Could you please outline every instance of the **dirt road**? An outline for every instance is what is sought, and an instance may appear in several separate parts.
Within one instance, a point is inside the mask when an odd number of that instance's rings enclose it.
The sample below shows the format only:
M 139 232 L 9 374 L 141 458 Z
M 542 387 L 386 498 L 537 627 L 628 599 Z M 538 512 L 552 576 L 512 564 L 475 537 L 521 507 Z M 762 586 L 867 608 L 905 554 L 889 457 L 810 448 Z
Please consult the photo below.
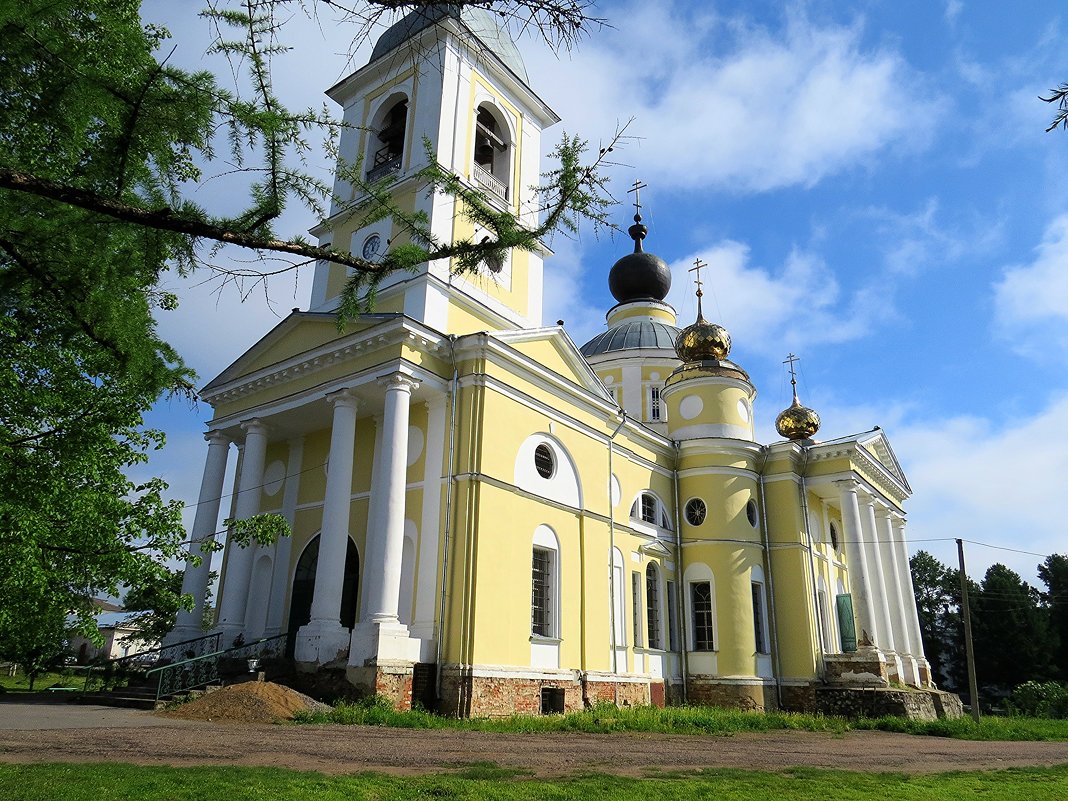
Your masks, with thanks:
M 916 773 L 1068 764 L 1068 743 L 1036 743 L 976 742 L 859 731 L 842 736 L 800 732 L 737 735 L 732 737 L 565 734 L 511 735 L 477 732 L 407 730 L 370 727 L 223 724 L 162 718 L 151 713 L 95 707 L 59 706 L 33 709 L 33 704 L 0 703 L 0 762 L 123 762 L 172 766 L 211 765 L 273 766 L 330 773 L 348 773 L 369 770 L 395 774 L 434 773 L 484 761 L 521 769 L 546 777 L 593 771 L 621 775 L 644 775 L 652 772 L 721 767 L 776 770 L 796 766 Z

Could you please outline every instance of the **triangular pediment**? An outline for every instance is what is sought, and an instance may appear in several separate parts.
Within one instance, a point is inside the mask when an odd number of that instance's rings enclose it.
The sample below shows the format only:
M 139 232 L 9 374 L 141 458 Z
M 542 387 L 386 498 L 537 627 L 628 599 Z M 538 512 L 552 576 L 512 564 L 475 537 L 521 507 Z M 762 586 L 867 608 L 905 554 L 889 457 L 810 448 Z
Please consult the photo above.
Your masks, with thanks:
M 334 341 L 399 317 L 394 314 L 363 315 L 340 332 L 337 326 L 337 316 L 333 313 L 294 311 L 207 384 L 202 390 L 202 394 L 210 394 L 213 390 L 243 377 L 251 375 L 329 344 Z
M 558 326 L 533 329 L 525 329 L 492 333 L 492 337 L 499 340 L 545 369 L 549 370 L 606 400 L 613 400 L 607 390 L 566 332 Z
M 888 439 L 881 429 L 875 429 L 857 437 L 857 444 L 861 447 L 897 480 L 907 488 L 908 483 L 901 466 L 893 451 Z

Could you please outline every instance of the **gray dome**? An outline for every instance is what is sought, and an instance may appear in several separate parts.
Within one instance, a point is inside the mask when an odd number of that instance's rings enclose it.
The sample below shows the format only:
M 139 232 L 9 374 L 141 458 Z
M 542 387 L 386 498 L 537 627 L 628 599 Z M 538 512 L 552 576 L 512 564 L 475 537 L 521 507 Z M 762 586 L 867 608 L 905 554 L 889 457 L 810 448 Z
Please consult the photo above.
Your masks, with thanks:
M 592 339 L 580 348 L 581 354 L 587 358 L 612 352 L 641 349 L 660 349 L 669 350 L 674 357 L 674 343 L 681 330 L 677 327 L 663 323 L 647 320 L 628 320 L 613 326 Z
M 528 83 L 527 71 L 519 50 L 506 30 L 500 25 L 498 16 L 483 8 L 468 5 L 462 6 L 450 4 L 423 7 L 412 11 L 395 23 L 380 36 L 372 52 L 369 64 L 408 41 L 412 36 L 433 24 L 447 17 L 460 21 L 489 51 L 493 53 L 514 73 L 524 82 Z

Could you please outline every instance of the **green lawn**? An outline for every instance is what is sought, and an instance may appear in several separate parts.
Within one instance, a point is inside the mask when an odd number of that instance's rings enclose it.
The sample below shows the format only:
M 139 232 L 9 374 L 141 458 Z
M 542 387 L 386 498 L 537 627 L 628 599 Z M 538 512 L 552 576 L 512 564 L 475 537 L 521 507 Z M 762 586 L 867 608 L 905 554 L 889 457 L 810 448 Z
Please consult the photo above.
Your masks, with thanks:
M 48 765 L 0 765 L 0 798 L 10 801 L 193 801 L 223 798 L 230 801 L 275 799 L 329 801 L 433 799 L 482 799 L 497 801 L 551 801 L 559 799 L 638 801 L 709 799 L 720 801 L 857 801 L 862 798 L 883 801 L 954 801 L 969 797 L 981 797 L 986 801 L 1060 801 L 1068 796 L 1068 767 L 1007 770 L 911 776 L 800 769 L 772 773 L 724 770 L 636 779 L 595 775 L 552 781 L 532 779 L 484 764 L 459 769 L 456 773 L 417 777 L 391 777 L 374 774 L 338 776 L 264 768 L 171 768 L 118 765 Z
M 85 681 L 84 674 L 49 672 L 37 675 L 34 686 L 34 691 L 42 691 L 52 686 L 73 686 L 81 689 Z M 14 677 L 7 676 L 6 672 L 0 675 L 0 688 L 6 691 L 14 692 L 29 691 L 29 679 L 20 669 Z
M 798 730 L 838 733 L 860 729 L 874 729 L 912 734 L 982 740 L 1068 741 L 1068 721 L 1018 717 L 1008 718 L 984 717 L 978 726 L 970 718 L 924 722 L 893 718 L 858 720 L 790 713 L 760 713 L 708 707 L 641 707 L 619 708 L 609 705 L 565 715 L 547 716 L 518 716 L 490 719 L 451 719 L 420 711 L 396 712 L 386 703 L 365 702 L 357 704 L 341 704 L 328 711 L 300 716 L 297 722 L 375 725 L 408 728 L 433 728 L 528 733 L 552 731 L 577 731 L 593 733 L 634 732 L 729 735 L 734 733 L 780 730 Z

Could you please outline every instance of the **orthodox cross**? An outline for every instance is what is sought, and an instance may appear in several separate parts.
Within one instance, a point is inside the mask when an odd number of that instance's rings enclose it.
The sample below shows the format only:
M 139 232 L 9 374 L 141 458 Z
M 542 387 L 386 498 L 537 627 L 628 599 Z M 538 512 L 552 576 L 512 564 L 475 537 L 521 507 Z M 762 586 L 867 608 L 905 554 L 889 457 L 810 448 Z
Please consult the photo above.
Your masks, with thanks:
M 643 183 L 638 179 L 636 179 L 632 188 L 627 190 L 627 194 L 633 192 L 635 195 L 635 199 L 634 203 L 636 211 L 635 218 L 636 220 L 640 220 L 640 210 L 641 206 L 640 201 L 640 190 L 647 187 L 647 185 Z
M 696 273 L 695 283 L 697 287 L 696 295 L 698 303 L 698 318 L 703 320 L 702 306 L 702 283 L 700 275 L 700 269 L 709 266 L 698 257 L 694 261 L 695 266 L 688 271 Z
M 788 364 L 791 375 L 791 383 L 793 390 L 795 401 L 797 397 L 796 382 L 795 362 L 799 361 L 799 358 L 791 352 L 783 363 Z

